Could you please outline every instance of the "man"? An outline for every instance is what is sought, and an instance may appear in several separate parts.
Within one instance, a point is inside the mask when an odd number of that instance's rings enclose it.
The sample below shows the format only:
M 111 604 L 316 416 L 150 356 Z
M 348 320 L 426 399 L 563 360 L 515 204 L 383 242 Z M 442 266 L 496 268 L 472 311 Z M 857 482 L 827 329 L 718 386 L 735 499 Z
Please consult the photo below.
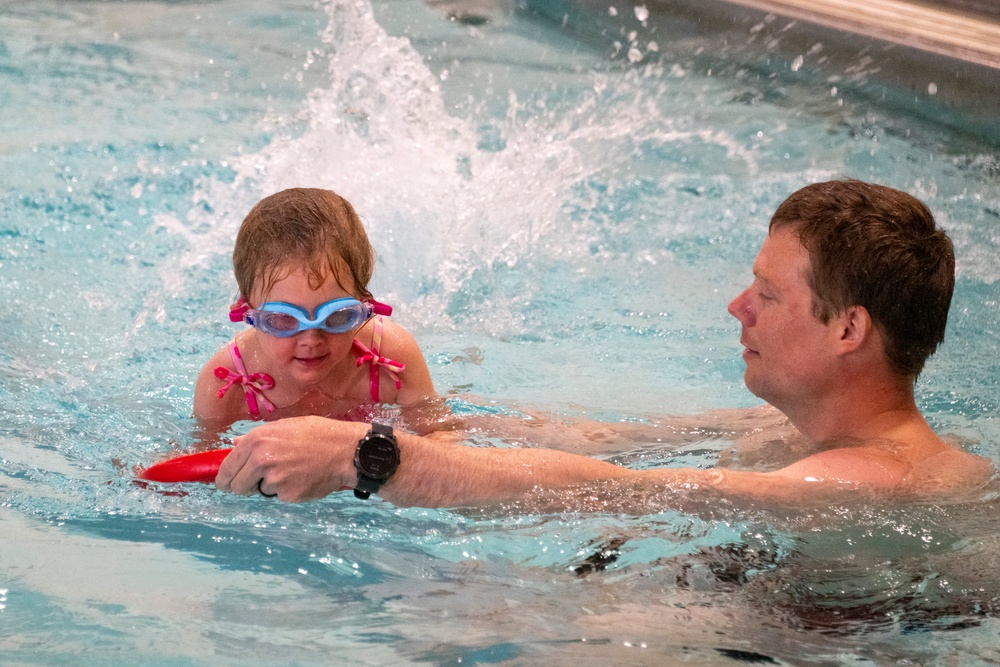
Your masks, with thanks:
M 858 181 L 835 181 L 810 185 L 796 192 L 778 208 L 753 268 L 753 284 L 730 303 L 729 312 L 741 322 L 746 387 L 781 412 L 812 446 L 811 453 L 775 471 L 760 472 L 720 468 L 632 470 L 585 456 L 537 448 L 491 449 L 448 444 L 398 432 L 398 448 L 387 434 L 367 434 L 370 426 L 312 417 L 288 419 L 264 425 L 239 438 L 216 478 L 218 488 L 244 494 L 259 492 L 290 502 L 318 498 L 338 490 L 356 488 L 361 498 L 371 491 L 396 504 L 440 507 L 523 501 L 582 508 L 614 509 L 637 497 L 669 504 L 672 492 L 721 494 L 768 502 L 803 503 L 853 492 L 909 498 L 949 494 L 983 485 L 992 475 L 992 465 L 943 441 L 933 432 L 916 407 L 913 387 L 925 361 L 943 339 L 954 282 L 954 257 L 951 242 L 922 203 L 901 191 Z

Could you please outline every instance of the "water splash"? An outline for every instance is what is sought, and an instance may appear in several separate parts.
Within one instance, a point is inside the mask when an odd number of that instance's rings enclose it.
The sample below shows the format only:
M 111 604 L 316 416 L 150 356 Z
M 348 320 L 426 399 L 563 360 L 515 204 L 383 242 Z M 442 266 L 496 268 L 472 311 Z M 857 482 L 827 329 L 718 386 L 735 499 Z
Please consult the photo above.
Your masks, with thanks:
M 295 131 L 277 131 L 267 148 L 229 160 L 235 181 L 204 180 L 186 220 L 164 216 L 159 225 L 188 240 L 192 249 L 162 271 L 174 294 L 186 289 L 186 273 L 211 261 L 212 254 L 228 254 L 239 219 L 256 198 L 290 186 L 330 186 L 351 201 L 362 216 L 381 259 L 375 285 L 380 292 L 419 311 L 428 323 L 455 311 L 455 296 L 480 287 L 481 277 L 541 255 L 567 263 L 615 250 L 608 238 L 626 235 L 627 254 L 640 253 L 628 239 L 653 238 L 653 255 L 671 252 L 665 247 L 675 236 L 717 234 L 704 212 L 676 199 L 676 216 L 637 215 L 635 221 L 623 220 L 620 208 L 641 208 L 651 193 L 668 197 L 716 190 L 717 198 L 761 171 L 755 152 L 766 139 L 741 137 L 722 125 L 664 113 L 663 99 L 689 96 L 691 83 L 653 63 L 627 73 L 594 71 L 559 75 L 573 80 L 563 92 L 542 97 L 510 90 L 501 115 L 486 110 L 495 100 L 480 99 L 466 116 L 454 116 L 445 105 L 440 79 L 406 38 L 390 36 L 375 20 L 368 2 L 329 3 L 330 24 L 323 37 L 329 66 L 329 85 L 312 91 L 294 121 Z M 717 217 L 726 226 L 740 226 L 736 216 L 721 211 Z M 662 169 L 663 160 L 677 164 L 677 169 Z

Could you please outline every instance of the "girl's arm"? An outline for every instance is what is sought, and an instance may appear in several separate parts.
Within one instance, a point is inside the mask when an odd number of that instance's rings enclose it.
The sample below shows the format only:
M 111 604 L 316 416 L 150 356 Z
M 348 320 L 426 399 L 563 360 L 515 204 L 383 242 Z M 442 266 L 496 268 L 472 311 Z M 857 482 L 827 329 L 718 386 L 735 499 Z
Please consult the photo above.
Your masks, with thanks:
M 211 357 L 201 370 L 196 381 L 193 405 L 193 415 L 198 423 L 198 431 L 203 443 L 211 441 L 218 442 L 220 434 L 235 422 L 245 417 L 246 411 L 244 393 L 239 386 L 232 386 L 221 399 L 217 393 L 224 385 L 224 381 L 215 376 L 215 369 L 221 366 L 231 371 L 236 372 L 228 351 L 225 345 Z
M 405 364 L 405 370 L 400 376 L 403 384 L 396 394 L 396 401 L 401 407 L 437 397 L 425 358 L 414 338 L 402 327 L 390 321 L 384 323 L 383 342 L 384 347 L 382 355 Z M 382 386 L 388 384 L 392 391 L 397 392 L 391 379 L 383 373 Z

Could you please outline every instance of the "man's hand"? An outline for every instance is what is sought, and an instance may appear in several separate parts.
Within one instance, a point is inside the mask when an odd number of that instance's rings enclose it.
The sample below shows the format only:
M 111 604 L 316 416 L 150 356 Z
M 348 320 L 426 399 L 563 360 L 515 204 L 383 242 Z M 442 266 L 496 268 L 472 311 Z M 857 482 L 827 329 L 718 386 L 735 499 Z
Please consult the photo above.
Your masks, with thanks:
M 258 493 L 269 495 L 276 494 L 281 501 L 296 502 L 322 498 L 336 491 L 353 488 L 358 478 L 353 463 L 355 448 L 369 428 L 367 424 L 337 421 L 316 417 L 295 417 L 264 424 L 234 439 L 235 447 L 223 462 L 215 481 L 219 489 L 242 495 Z

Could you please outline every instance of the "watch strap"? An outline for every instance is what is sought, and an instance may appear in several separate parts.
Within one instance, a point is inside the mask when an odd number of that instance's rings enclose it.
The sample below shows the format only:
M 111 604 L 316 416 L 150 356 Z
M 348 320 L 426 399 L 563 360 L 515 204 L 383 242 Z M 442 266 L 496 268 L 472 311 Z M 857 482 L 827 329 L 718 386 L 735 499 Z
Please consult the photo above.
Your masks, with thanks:
M 381 481 L 359 474 L 357 485 L 354 489 L 354 494 L 356 498 L 363 499 L 368 499 L 372 493 L 376 492 L 381 485 Z

